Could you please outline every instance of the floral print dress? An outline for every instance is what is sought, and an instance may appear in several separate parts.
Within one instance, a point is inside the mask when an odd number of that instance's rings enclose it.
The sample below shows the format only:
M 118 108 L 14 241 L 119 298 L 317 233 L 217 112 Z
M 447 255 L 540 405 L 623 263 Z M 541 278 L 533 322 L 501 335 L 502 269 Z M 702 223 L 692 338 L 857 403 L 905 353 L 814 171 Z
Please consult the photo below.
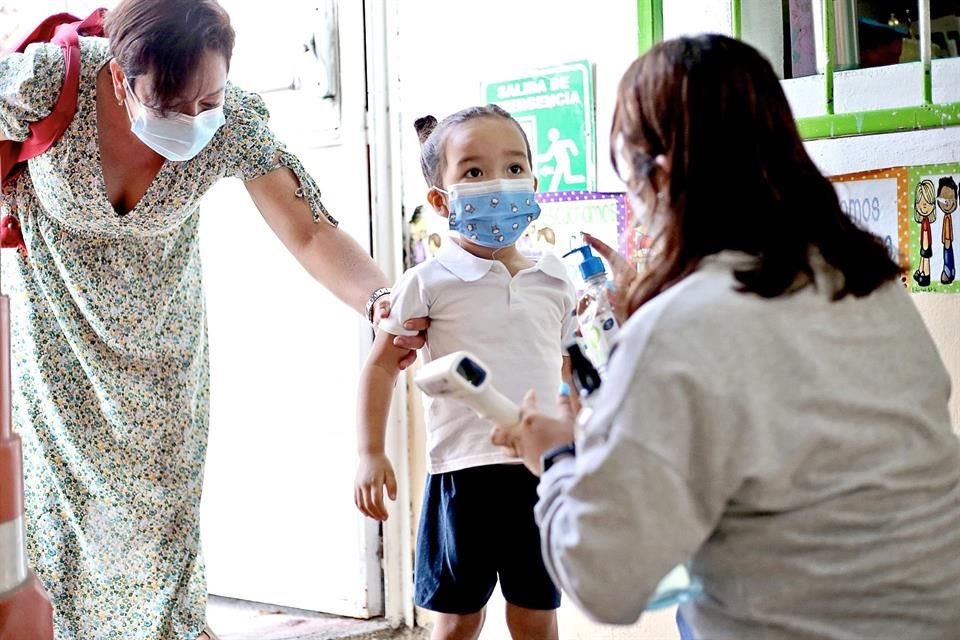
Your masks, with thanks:
M 20 219 L 29 255 L 3 250 L 2 285 L 12 303 L 14 424 L 24 444 L 27 544 L 30 561 L 54 601 L 57 640 L 195 640 L 205 624 L 206 588 L 200 546 L 198 520 L 208 427 L 208 357 L 198 238 L 198 201 L 223 176 L 251 180 L 283 165 L 295 172 L 317 222 L 336 224 L 321 205 L 316 185 L 267 128 L 268 114 L 260 97 L 229 85 L 224 106 L 226 122 L 203 152 L 188 162 L 166 162 L 135 209 L 118 216 L 107 197 L 100 161 L 95 95 L 97 72 L 111 59 L 107 40 L 84 37 L 81 41 L 81 77 L 76 118 L 54 148 L 29 162 L 29 168 L 0 199 L 0 214 L 13 210 Z M 65 66 L 60 48 L 42 43 L 0 59 L 0 132 L 12 140 L 26 139 L 29 123 L 46 116 L 58 96 Z

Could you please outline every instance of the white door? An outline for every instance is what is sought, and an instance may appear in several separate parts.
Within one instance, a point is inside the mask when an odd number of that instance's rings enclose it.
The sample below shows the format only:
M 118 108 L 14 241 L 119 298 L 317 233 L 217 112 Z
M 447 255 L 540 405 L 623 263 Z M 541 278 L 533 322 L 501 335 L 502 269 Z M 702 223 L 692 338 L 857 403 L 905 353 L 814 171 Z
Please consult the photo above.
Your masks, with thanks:
M 383 614 L 378 526 L 360 517 L 352 501 L 355 454 L 355 397 L 360 365 L 370 339 L 369 327 L 305 273 L 271 233 L 237 180 L 220 184 L 202 206 L 201 236 L 211 359 L 211 424 L 202 510 L 202 537 L 211 594 L 358 617 Z M 365 82 L 363 2 L 272 0 L 267 4 L 235 0 L 219 0 L 231 14 L 238 38 L 230 77 L 241 86 L 261 92 L 270 108 L 272 127 L 302 159 L 320 187 L 325 204 L 341 222 L 341 228 L 369 249 L 370 217 L 365 127 Z M 339 47 L 329 38 L 339 32 Z M 335 19 L 339 29 L 326 28 Z

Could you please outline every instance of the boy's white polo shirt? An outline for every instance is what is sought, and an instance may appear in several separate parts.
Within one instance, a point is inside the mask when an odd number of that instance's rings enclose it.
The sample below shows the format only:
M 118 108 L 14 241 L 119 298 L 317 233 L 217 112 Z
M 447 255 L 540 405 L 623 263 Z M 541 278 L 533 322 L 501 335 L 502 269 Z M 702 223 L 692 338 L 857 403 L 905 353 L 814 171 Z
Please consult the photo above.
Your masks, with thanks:
M 560 259 L 550 252 L 532 258 L 536 264 L 511 276 L 502 263 L 477 257 L 464 250 L 453 239 L 445 239 L 436 257 L 407 271 L 392 290 L 390 316 L 380 323 L 380 329 L 395 335 L 410 335 L 415 333 L 402 328 L 404 321 L 417 317 L 429 316 L 428 344 L 421 352 L 426 362 L 460 350 L 470 350 L 491 369 L 490 382 L 501 392 L 519 405 L 528 390 L 535 389 L 542 411 L 555 411 L 555 398 L 560 384 L 564 340 L 572 336 L 576 328 L 574 288 Z M 518 462 L 490 442 L 490 423 L 480 418 L 467 405 L 455 400 L 425 398 L 429 472 L 434 474 L 483 465 Z

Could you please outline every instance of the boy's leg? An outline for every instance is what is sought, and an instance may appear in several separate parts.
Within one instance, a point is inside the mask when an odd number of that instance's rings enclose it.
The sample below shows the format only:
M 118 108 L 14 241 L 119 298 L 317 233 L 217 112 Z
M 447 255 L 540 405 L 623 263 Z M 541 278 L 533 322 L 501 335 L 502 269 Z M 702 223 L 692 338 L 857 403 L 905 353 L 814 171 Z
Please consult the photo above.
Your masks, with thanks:
M 431 635 L 431 640 L 477 640 L 483 626 L 485 615 L 485 608 L 478 612 L 470 614 L 459 614 L 437 613 Z
M 527 609 L 508 602 L 506 606 L 506 621 L 513 640 L 558 640 L 558 631 L 556 609 L 547 610 Z
M 499 470 L 497 486 L 491 487 L 491 493 L 498 495 L 501 502 L 499 522 L 498 568 L 502 592 L 507 603 L 507 621 L 513 640 L 555 640 L 558 636 L 556 610 L 560 604 L 560 594 L 554 585 L 543 563 L 541 552 L 540 532 L 535 522 L 533 510 L 538 498 L 536 492 L 538 479 L 522 465 L 502 465 Z
M 478 637 L 484 621 L 484 608 L 497 582 L 496 565 L 491 550 L 492 533 L 490 523 L 495 518 L 490 509 L 489 489 L 484 466 L 433 475 L 427 477 L 416 544 L 415 601 L 418 606 L 437 613 L 432 640 L 473 640 Z

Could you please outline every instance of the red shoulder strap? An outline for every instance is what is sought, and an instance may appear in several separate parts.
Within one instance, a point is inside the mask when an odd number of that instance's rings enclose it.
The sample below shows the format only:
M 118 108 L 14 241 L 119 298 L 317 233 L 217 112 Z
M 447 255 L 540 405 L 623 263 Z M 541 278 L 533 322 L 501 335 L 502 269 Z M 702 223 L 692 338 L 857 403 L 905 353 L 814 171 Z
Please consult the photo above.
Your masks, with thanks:
M 57 101 L 52 111 L 46 118 L 31 125 L 31 136 L 20 145 L 17 161 L 22 162 L 39 155 L 51 147 L 71 123 L 76 112 L 80 73 L 80 58 L 79 35 L 102 35 L 105 9 L 97 9 L 82 21 L 69 14 L 59 14 L 44 21 L 34 32 L 42 31 L 44 36 L 52 30 L 51 41 L 60 45 L 64 53 L 65 72 L 63 84 Z
M 30 125 L 30 135 L 25 142 L 0 141 L 0 188 L 10 183 L 23 170 L 26 161 L 43 153 L 57 141 L 71 123 L 76 112 L 80 73 L 80 59 L 79 36 L 104 36 L 103 20 L 107 10 L 101 8 L 94 11 L 82 21 L 67 12 L 50 16 L 39 24 L 29 36 L 16 45 L 13 51 L 22 53 L 29 44 L 36 42 L 56 42 L 63 49 L 65 66 L 64 79 L 59 96 L 50 114 L 43 119 Z M 5 216 L 0 223 L 0 248 L 19 247 L 25 250 L 18 222 L 13 216 Z
M 80 18 L 68 13 L 59 13 L 50 16 L 43 20 L 35 29 L 12 48 L 8 52 L 16 52 L 23 53 L 29 44 L 40 42 L 52 42 L 57 27 L 63 24 L 78 22 Z

